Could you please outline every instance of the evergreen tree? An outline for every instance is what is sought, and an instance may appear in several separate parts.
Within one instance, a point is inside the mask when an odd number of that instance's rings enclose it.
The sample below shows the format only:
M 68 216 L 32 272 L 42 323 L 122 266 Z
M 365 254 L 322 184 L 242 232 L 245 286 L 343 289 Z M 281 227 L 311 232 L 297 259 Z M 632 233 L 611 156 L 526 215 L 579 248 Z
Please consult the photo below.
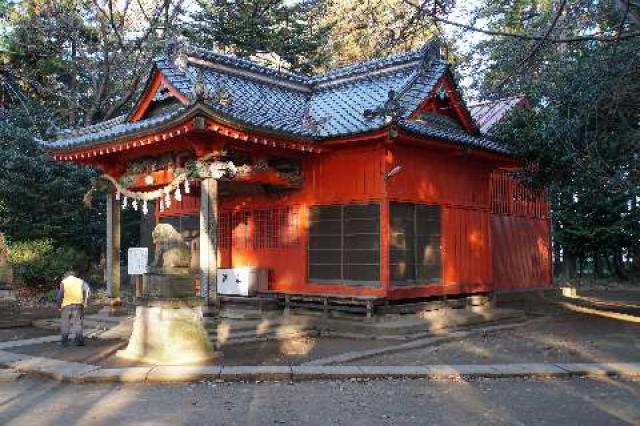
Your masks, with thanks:
M 198 7 L 184 27 L 183 32 L 195 45 L 229 52 L 242 57 L 250 57 L 294 71 L 309 72 L 328 61 L 328 54 L 326 50 L 326 43 L 329 27 L 320 25 L 320 18 L 325 10 L 323 0 L 310 0 L 294 3 L 283 1 L 238 0 L 198 0 Z
M 333 60 L 330 66 L 334 67 L 383 56 L 421 47 L 428 40 L 437 32 L 434 23 L 420 15 L 413 2 L 405 0 L 327 0 L 327 13 L 324 19 L 326 24 L 332 26 L 329 39 Z M 440 10 L 450 7 L 449 1 L 438 1 Z
M 84 194 L 90 187 L 96 175 L 93 170 L 83 167 L 52 161 L 34 136 L 38 134 L 40 129 L 47 125 L 47 113 L 33 104 L 28 105 L 29 109 L 25 110 L 25 104 L 18 103 L 14 108 L 4 110 L 0 120 L 0 228 L 11 241 L 22 241 L 44 239 L 52 239 L 57 246 L 71 246 L 84 251 L 92 258 L 98 258 L 104 235 L 104 202 L 99 200 L 90 208 L 84 208 L 82 203 Z
M 633 38 L 606 43 L 579 43 L 565 44 L 504 37 L 487 39 L 477 46 L 481 54 L 477 58 L 486 64 L 477 88 L 483 98 L 519 94 L 527 95 L 529 108 L 514 113 L 511 118 L 496 130 L 497 136 L 513 147 L 525 160 L 524 180 L 533 186 L 549 186 L 552 192 L 553 225 L 556 254 L 562 251 L 568 273 L 574 273 L 576 259 L 589 259 L 598 275 L 606 269 L 621 276 L 625 274 L 622 258 L 634 259 L 636 266 L 640 259 L 640 216 L 638 206 L 640 183 L 640 72 L 640 51 L 637 40 Z M 563 37 L 592 32 L 597 28 L 621 31 L 628 27 L 623 11 L 599 2 L 583 3 L 581 7 L 561 8 L 564 2 L 515 1 L 486 2 L 479 16 L 490 20 L 490 28 L 508 32 L 544 34 L 551 28 Z M 558 37 L 553 31 L 549 36 Z

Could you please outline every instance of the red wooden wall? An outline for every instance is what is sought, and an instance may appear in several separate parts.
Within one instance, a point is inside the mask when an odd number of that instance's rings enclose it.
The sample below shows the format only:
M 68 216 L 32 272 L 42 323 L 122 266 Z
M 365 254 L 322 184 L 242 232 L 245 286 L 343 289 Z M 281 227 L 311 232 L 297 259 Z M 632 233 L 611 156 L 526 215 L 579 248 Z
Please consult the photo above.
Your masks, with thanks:
M 303 188 L 278 194 L 246 195 L 222 199 L 220 203 L 219 248 L 219 267 L 255 266 L 269 269 L 271 292 L 352 296 L 377 296 L 398 299 L 490 291 L 495 288 L 536 287 L 550 284 L 548 205 L 545 200 L 515 184 L 506 174 L 494 172 L 498 163 L 456 150 L 434 150 L 429 147 L 395 143 L 388 148 L 378 141 L 366 145 L 343 147 L 318 156 L 302 157 L 304 180 Z M 307 236 L 309 208 L 314 205 L 360 203 L 377 202 L 381 207 L 381 284 L 377 287 L 312 283 L 307 278 Z M 406 202 L 441 206 L 441 282 L 395 287 L 389 283 L 388 263 L 389 249 L 388 202 Z M 197 215 L 197 197 L 185 198 L 183 209 Z M 385 181 L 383 175 L 396 166 L 402 166 L 400 173 Z
M 438 284 L 429 284 L 417 285 L 412 288 L 390 288 L 390 298 L 405 298 L 437 295 L 480 292 L 490 290 L 492 282 L 489 178 L 492 165 L 470 155 L 466 155 L 458 151 L 439 151 L 413 145 L 394 145 L 387 157 L 389 167 L 398 165 L 402 167 L 402 171 L 388 181 L 388 194 L 389 200 L 442 206 L 441 230 L 442 282 Z
M 549 205 L 546 192 L 529 190 L 509 176 L 506 172 L 495 171 L 491 176 L 492 208 L 491 228 L 493 249 L 494 284 L 496 288 L 505 289 L 536 287 L 549 287 L 552 283 L 549 210 Z
M 382 171 L 383 150 L 380 145 L 374 145 L 348 147 L 318 156 L 304 158 L 302 163 L 305 182 L 302 188 L 282 195 L 237 197 L 221 201 L 219 214 L 224 215 L 233 212 L 253 211 L 263 209 L 279 209 L 287 207 L 295 210 L 300 229 L 297 243 L 284 247 L 257 247 L 253 244 L 243 246 L 231 244 L 220 250 L 220 267 L 259 266 L 270 270 L 270 290 L 277 292 L 342 295 L 347 296 L 382 296 L 386 293 L 383 285 L 378 288 L 365 288 L 361 286 L 331 285 L 307 282 L 307 235 L 309 207 L 316 204 L 346 204 L 356 202 L 383 202 Z M 256 226 L 254 219 L 250 219 L 248 227 Z M 244 232 L 236 228 L 235 233 Z

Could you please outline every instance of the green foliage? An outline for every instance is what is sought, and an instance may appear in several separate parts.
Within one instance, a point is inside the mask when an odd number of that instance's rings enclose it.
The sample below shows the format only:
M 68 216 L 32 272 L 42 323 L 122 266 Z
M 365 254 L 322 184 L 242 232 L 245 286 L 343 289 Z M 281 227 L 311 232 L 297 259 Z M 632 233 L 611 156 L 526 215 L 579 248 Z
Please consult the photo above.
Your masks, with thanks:
M 329 39 L 333 59 L 330 66 L 334 67 L 383 56 L 421 47 L 428 40 L 436 34 L 436 27 L 428 18 L 418 16 L 415 4 L 427 4 L 423 2 L 415 2 L 404 0 L 379 0 L 375 1 L 361 0 L 327 0 L 327 12 L 323 20 L 331 28 Z M 450 9 L 451 1 L 439 1 L 439 11 L 443 8 Z
M 88 269 L 88 258 L 86 254 L 76 249 L 67 247 L 55 248 L 52 239 L 44 239 L 12 243 L 10 247 L 9 261 L 14 267 L 16 281 L 27 286 L 43 289 L 50 289 L 57 285 L 65 272 L 70 269 L 83 271 Z
M 0 62 L 6 62 L 13 77 L 28 96 L 47 108 L 50 120 L 60 127 L 75 127 L 110 118 L 130 107 L 146 75 L 151 58 L 160 51 L 176 13 L 176 6 L 173 1 L 153 2 L 112 2 L 80 0 L 22 0 L 6 3 L 7 31 L 0 44 L 7 47 L 0 52 Z
M 0 117 L 0 212 L 0 227 L 10 241 L 26 241 L 51 238 L 56 246 L 69 246 L 85 250 L 91 258 L 97 259 L 104 236 L 104 200 L 96 199 L 92 208 L 85 208 L 82 203 L 83 196 L 90 187 L 95 174 L 93 170 L 73 165 L 51 161 L 34 137 L 46 122 L 47 113 L 33 104 L 27 105 L 26 110 L 20 104 Z
M 266 62 L 270 62 L 294 71 L 308 72 L 328 61 L 328 53 L 325 49 L 329 27 L 320 25 L 320 18 L 324 11 L 324 2 L 317 0 L 299 2 L 247 0 L 198 0 L 198 8 L 184 27 L 184 34 L 196 45 L 203 47 L 229 51 L 241 57 L 258 57 Z
M 565 260 L 575 262 L 575 258 L 591 258 L 597 275 L 607 263 L 607 269 L 623 276 L 622 257 L 640 259 L 640 209 L 638 205 L 640 184 L 640 102 L 640 51 L 636 38 L 611 43 L 543 44 L 536 50 L 535 41 L 506 38 L 494 38 L 479 44 L 479 48 L 489 59 L 487 69 L 477 87 L 483 96 L 525 94 L 530 108 L 517 111 L 495 131 L 497 136 L 511 146 L 526 161 L 523 177 L 531 186 L 546 186 L 551 187 L 554 239 L 557 254 L 562 250 Z M 506 2 L 488 2 L 482 12 L 483 16 L 491 18 L 494 29 L 516 32 L 540 33 L 548 27 L 558 6 L 553 2 L 518 1 L 508 2 L 511 8 L 505 8 Z M 596 28 L 618 28 L 621 16 L 607 4 L 587 1 L 580 10 L 568 9 L 559 19 L 563 36 L 591 32 Z M 575 14 L 586 17 L 591 20 L 576 19 Z

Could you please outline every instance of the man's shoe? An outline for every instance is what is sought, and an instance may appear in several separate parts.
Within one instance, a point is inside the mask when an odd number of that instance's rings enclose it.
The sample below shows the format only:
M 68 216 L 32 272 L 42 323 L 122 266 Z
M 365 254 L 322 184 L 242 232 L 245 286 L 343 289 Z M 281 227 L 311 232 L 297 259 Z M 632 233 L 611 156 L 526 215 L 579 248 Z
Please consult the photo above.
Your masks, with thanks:
M 68 346 L 68 337 L 62 337 L 60 342 L 61 346 L 66 347 Z
M 75 345 L 78 346 L 85 346 L 85 344 L 84 339 L 75 339 Z

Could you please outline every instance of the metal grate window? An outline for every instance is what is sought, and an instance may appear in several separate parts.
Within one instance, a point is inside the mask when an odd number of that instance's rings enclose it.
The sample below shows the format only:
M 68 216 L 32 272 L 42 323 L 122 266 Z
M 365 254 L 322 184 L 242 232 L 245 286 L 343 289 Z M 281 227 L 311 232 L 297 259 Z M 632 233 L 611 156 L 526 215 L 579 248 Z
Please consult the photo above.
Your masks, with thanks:
M 351 204 L 347 205 L 314 206 L 311 209 L 309 235 L 308 257 L 309 279 L 318 282 L 339 282 L 379 284 L 380 274 L 380 208 L 378 204 Z
M 390 203 L 390 252 L 389 263 L 391 280 L 394 285 L 402 285 L 439 282 L 441 278 L 441 210 L 440 206 L 417 205 L 406 203 Z

